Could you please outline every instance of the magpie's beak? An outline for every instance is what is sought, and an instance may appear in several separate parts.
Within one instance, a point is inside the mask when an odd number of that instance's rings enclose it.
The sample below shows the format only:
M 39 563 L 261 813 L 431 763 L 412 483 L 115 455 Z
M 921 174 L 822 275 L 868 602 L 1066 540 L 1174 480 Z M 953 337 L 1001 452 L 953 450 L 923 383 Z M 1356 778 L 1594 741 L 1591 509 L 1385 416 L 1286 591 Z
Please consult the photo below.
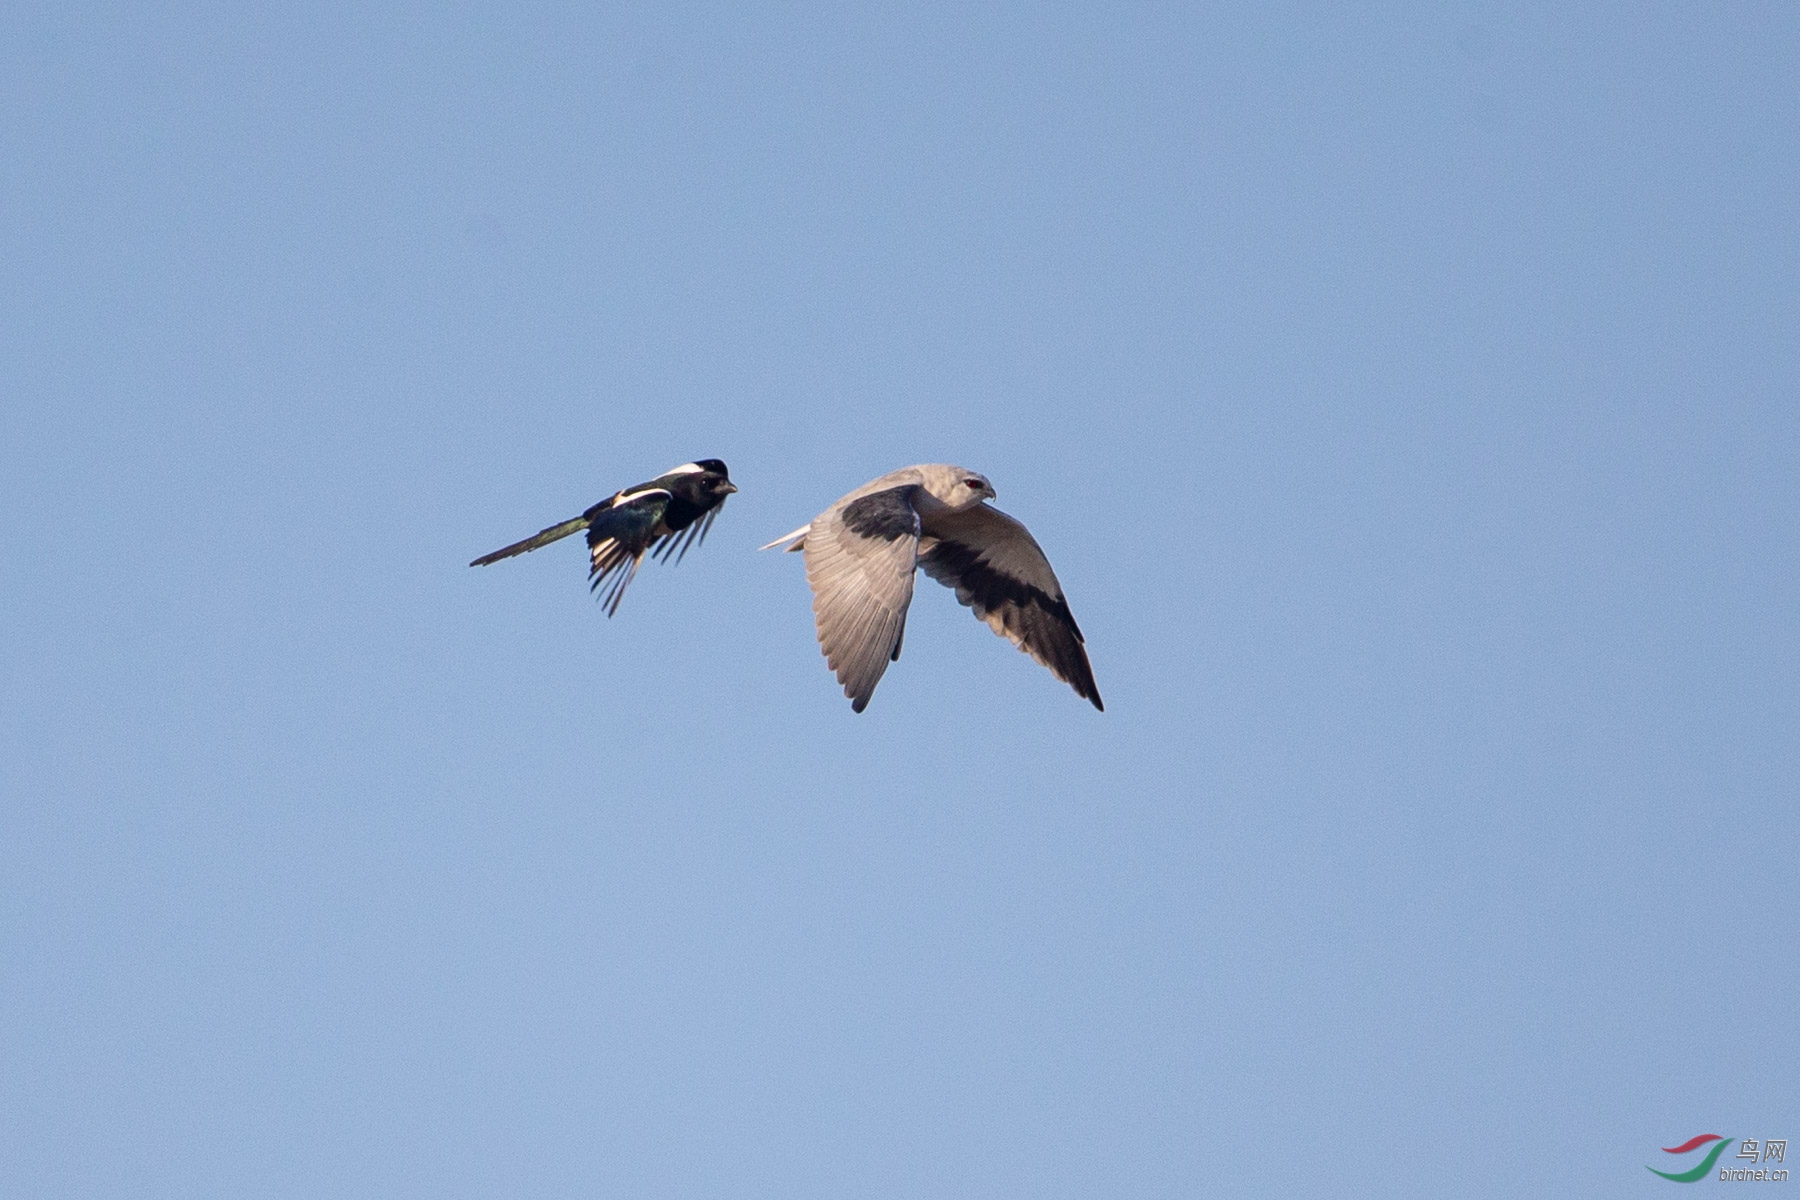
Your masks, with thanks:
M 722 481 L 716 490 L 724 494 L 730 494 L 735 493 L 739 490 L 735 485 L 728 481 Z

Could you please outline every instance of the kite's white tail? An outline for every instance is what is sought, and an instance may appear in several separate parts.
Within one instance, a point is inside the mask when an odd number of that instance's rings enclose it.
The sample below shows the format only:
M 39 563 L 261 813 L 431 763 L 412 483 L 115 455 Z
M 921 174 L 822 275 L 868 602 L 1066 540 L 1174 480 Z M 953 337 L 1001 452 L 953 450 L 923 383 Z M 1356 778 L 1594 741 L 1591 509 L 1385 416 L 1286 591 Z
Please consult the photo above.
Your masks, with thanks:
M 786 551 L 790 552 L 804 549 L 804 539 L 810 532 L 811 522 L 759 548 L 765 550 L 788 543 L 794 543 L 785 547 Z

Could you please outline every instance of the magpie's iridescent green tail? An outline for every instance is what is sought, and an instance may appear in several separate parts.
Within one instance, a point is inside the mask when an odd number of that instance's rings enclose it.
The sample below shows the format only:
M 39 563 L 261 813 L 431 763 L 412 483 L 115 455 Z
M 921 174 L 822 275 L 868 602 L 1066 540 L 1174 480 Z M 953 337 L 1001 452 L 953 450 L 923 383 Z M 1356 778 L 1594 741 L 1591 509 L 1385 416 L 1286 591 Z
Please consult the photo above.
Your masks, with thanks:
M 588 518 L 583 515 L 547 528 L 530 537 L 473 560 L 469 566 L 485 565 L 535 549 L 586 529 L 588 525 Z

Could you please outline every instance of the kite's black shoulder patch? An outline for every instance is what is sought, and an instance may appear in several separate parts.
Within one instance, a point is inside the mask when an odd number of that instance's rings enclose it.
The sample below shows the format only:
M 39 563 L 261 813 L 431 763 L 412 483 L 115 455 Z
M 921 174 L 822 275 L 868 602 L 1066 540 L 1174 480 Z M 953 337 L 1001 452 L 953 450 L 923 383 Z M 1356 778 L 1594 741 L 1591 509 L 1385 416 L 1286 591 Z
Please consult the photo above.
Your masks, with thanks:
M 916 537 L 919 532 L 919 518 L 910 501 L 917 485 L 907 485 L 865 495 L 847 505 L 843 511 L 843 520 L 847 528 L 857 535 L 891 542 L 903 537 Z

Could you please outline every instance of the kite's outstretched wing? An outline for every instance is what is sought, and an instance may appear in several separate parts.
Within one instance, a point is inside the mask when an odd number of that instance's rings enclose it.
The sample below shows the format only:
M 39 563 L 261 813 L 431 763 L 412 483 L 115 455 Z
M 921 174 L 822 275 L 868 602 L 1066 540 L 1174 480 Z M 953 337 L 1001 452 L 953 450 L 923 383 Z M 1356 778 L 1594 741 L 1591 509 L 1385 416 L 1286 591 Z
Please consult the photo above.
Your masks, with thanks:
M 996 632 L 1036 659 L 1097 709 L 1104 711 L 1084 646 L 1084 640 L 1047 558 L 1023 523 L 983 503 L 970 508 L 934 516 L 926 526 L 918 563 L 928 575 L 954 590 L 958 599 Z
M 898 658 L 913 587 L 921 518 L 910 502 L 916 484 L 870 493 L 832 507 L 813 522 L 806 536 L 804 552 L 820 646 L 857 713 L 863 711 L 888 664 Z

